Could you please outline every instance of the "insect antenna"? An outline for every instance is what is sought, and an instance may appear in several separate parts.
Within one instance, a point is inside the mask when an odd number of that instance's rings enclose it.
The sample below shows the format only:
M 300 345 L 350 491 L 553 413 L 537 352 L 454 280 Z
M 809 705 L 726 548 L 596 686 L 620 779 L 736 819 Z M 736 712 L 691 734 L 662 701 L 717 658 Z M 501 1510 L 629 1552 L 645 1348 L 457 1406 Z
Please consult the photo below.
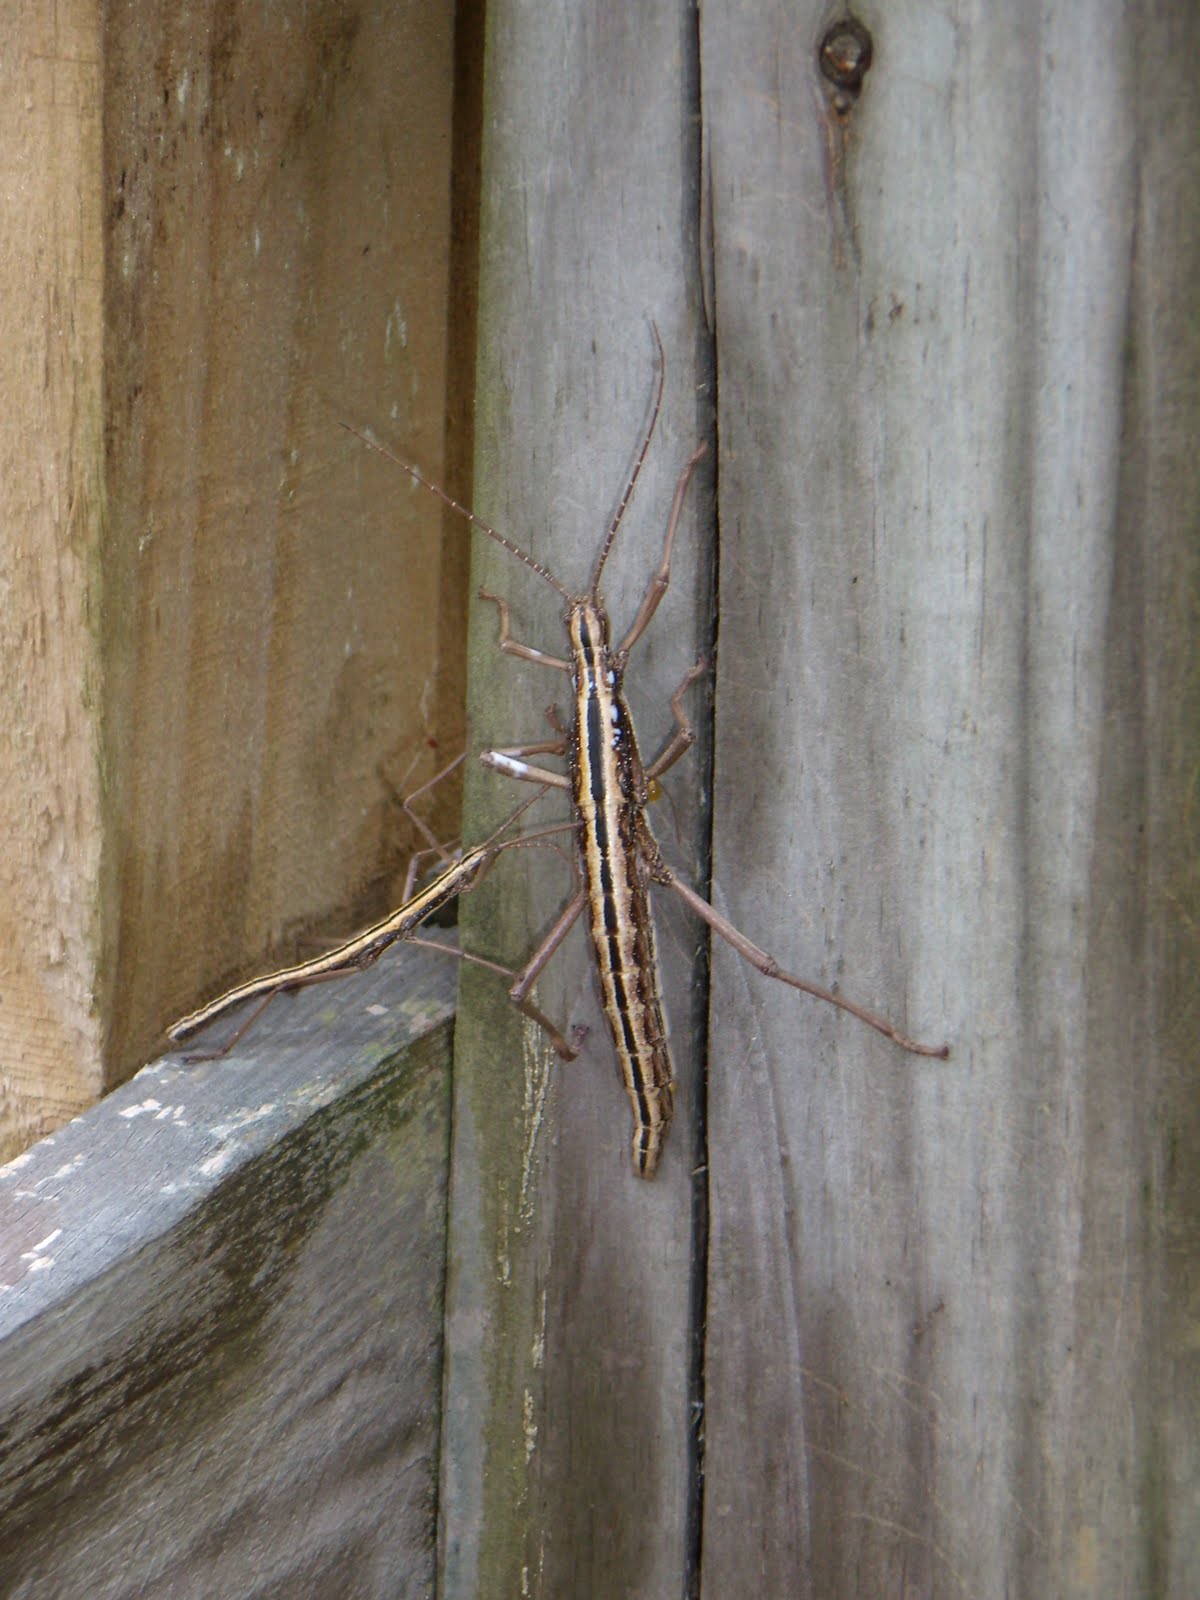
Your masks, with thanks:
M 340 425 L 364 444 L 398 467 L 446 505 L 496 542 L 541 577 L 568 603 L 573 598 L 568 590 L 540 563 L 523 549 L 480 518 L 422 473 L 419 468 L 403 459 L 369 433 L 341 420 Z
M 598 586 L 603 569 L 647 455 L 659 415 L 665 387 L 665 354 L 657 325 L 652 322 L 651 326 L 658 353 L 659 371 L 657 392 L 649 422 L 636 460 L 594 566 L 588 594 L 593 603 L 598 601 Z

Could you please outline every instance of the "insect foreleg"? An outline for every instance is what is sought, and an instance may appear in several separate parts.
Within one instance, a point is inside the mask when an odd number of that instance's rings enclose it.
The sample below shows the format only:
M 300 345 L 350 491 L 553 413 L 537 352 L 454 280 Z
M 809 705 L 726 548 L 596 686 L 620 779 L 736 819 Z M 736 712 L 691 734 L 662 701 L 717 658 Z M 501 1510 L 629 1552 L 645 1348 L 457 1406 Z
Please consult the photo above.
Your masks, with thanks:
M 687 490 L 696 466 L 707 450 L 707 443 L 701 443 L 679 475 L 665 537 L 663 551 L 659 566 L 649 583 L 634 621 L 614 654 L 614 659 L 618 672 L 622 669 L 632 648 L 651 621 L 669 587 L 671 563 L 675 536 Z
M 500 619 L 499 648 L 506 653 L 550 668 L 568 673 L 572 670 L 570 662 L 520 643 L 512 638 L 510 610 L 509 603 L 482 587 L 478 592 L 479 599 L 494 603 L 497 607 Z
M 530 765 L 521 758 L 527 747 L 518 746 L 507 749 L 489 750 L 481 753 L 480 760 L 483 766 L 519 781 L 533 782 L 541 785 L 569 790 L 571 786 L 569 776 Z
M 409 898 L 416 881 L 416 874 L 421 858 L 434 853 L 444 864 L 452 861 L 452 852 L 434 836 L 429 826 L 413 807 L 415 801 L 436 787 L 465 760 L 467 751 L 463 751 L 425 783 L 407 795 L 402 795 L 397 792 L 385 774 L 381 772 L 380 776 L 391 791 L 410 821 L 426 842 L 426 849 L 415 854 L 409 866 L 409 881 L 405 899 Z

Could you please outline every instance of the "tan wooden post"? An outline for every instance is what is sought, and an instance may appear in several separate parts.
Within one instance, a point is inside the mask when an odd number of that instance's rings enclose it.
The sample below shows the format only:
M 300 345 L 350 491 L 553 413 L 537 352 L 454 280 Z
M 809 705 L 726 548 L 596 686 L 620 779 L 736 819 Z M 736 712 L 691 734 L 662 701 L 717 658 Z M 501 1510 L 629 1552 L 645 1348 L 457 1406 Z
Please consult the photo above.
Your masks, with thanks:
M 463 354 L 447 331 L 450 303 L 469 306 L 474 265 L 469 198 L 453 190 L 454 15 L 443 11 L 400 16 L 386 3 L 273 11 L 255 4 L 109 8 L 73 0 L 53 11 L 14 8 L 3 58 L 5 256 L 0 354 L 6 372 L 0 566 L 4 575 L 0 990 L 1 1148 L 10 1154 L 84 1105 L 152 1054 L 165 1023 L 234 977 L 296 952 L 301 934 L 335 935 L 394 901 L 412 840 L 390 790 L 428 774 L 461 745 L 462 620 L 466 543 L 459 528 L 443 547 L 441 513 L 338 426 L 345 419 L 393 436 L 463 492 Z M 454 833 L 452 792 L 442 803 L 440 831 Z

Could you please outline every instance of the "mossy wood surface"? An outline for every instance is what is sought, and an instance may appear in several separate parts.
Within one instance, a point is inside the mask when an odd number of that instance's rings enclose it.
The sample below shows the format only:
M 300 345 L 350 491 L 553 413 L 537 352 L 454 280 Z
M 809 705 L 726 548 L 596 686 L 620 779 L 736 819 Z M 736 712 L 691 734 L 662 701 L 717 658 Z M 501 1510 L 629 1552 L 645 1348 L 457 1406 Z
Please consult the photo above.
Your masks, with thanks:
M 277 1001 L 229 1059 L 187 1066 L 165 1058 L 0 1172 L 0 1590 L 32 1600 L 289 1595 L 318 1598 L 433 1594 L 448 1122 L 449 1029 L 455 972 L 446 957 L 408 951 L 384 958 L 373 971 Z

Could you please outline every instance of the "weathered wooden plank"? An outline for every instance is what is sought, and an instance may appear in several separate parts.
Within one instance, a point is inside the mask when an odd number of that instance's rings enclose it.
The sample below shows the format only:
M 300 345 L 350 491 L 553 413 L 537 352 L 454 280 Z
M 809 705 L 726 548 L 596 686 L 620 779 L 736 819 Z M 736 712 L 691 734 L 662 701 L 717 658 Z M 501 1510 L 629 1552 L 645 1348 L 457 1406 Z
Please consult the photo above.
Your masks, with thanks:
M 432 1594 L 448 1121 L 448 1047 L 455 964 L 421 951 L 386 956 L 372 972 L 277 1001 L 229 1060 L 183 1067 L 176 1057 L 157 1062 L 83 1116 L 0 1171 L 0 1566 L 4 1594 L 21 1597 L 264 1594 L 413 1596 Z
M 412 759 L 433 737 L 453 755 L 461 738 L 463 565 L 455 545 L 443 559 L 438 508 L 412 496 L 338 422 L 394 420 L 435 471 L 443 472 L 448 392 L 453 14 L 444 8 L 400 10 L 386 0 L 311 0 L 280 13 L 255 3 L 191 0 L 184 6 L 109 9 L 105 26 L 105 119 L 108 508 L 104 606 L 107 863 L 104 968 L 100 990 L 111 1082 L 150 1051 L 164 1020 L 189 1008 L 198 993 L 295 953 L 295 941 L 341 912 L 351 928 L 393 904 L 412 840 L 384 779 L 401 788 Z
M 14 1153 L 127 1075 L 155 1049 L 162 1023 L 224 980 L 292 954 L 311 927 L 353 926 L 390 904 L 414 839 L 388 788 L 433 771 L 429 742 L 452 755 L 463 737 L 465 547 L 457 529 L 447 542 L 435 504 L 401 492 L 395 475 L 337 426 L 341 419 L 395 426 L 433 471 L 452 475 L 470 443 L 462 406 L 474 383 L 459 334 L 474 272 L 470 115 L 456 124 L 453 10 L 363 0 L 313 0 L 279 9 L 241 0 L 127 7 L 72 0 L 48 13 L 30 10 L 7 30 L 1 73 L 4 257 L 0 267 L 0 359 L 10 403 L 0 424 L 0 670 L 13 689 L 0 711 L 0 1154 Z M 448 834 L 458 805 L 453 782 L 431 802 Z M 465 176 L 451 187 L 452 149 Z
M 839 117 L 815 61 L 832 8 L 712 4 L 702 10 L 705 129 L 711 163 L 720 408 L 721 635 L 714 863 L 715 901 L 783 960 L 892 1011 L 912 1032 L 953 1041 L 948 1065 L 908 1061 L 848 1020 L 763 985 L 731 955 L 715 951 L 709 1119 L 712 1215 L 706 1374 L 705 1595 L 1186 1595 L 1195 1584 L 1198 1429 L 1184 1287 L 1195 1274 L 1196 1232 L 1179 1227 L 1184 1194 L 1196 1195 L 1194 830 L 1185 797 L 1196 770 L 1195 528 L 1200 209 L 1196 206 L 1197 16 L 1174 7 L 1006 7 L 953 16 L 907 3 L 866 10 L 876 50 L 858 105 Z
M 449 1256 L 446 1413 L 442 1482 L 442 1591 L 447 1595 L 677 1595 L 691 1555 L 694 1423 L 691 1386 L 692 1173 L 697 1149 L 691 957 L 700 940 L 672 911 L 658 918 L 680 1104 L 663 1167 L 653 1185 L 632 1176 L 629 1113 L 592 987 L 582 929 L 540 983 L 542 1004 L 591 1027 L 580 1061 L 564 1067 L 506 1006 L 498 984 L 466 974 L 456 1042 L 453 1202 Z M 566 584 L 583 587 L 633 458 L 657 375 L 649 320 L 657 320 L 669 360 L 667 396 L 657 436 L 604 587 L 616 627 L 627 626 L 659 555 L 676 474 L 710 424 L 695 234 L 699 163 L 693 19 L 685 6 L 634 10 L 597 4 L 521 7 L 500 3 L 488 8 L 476 510 L 545 560 Z M 708 583 L 694 533 L 706 496 L 702 477 L 683 526 L 673 587 L 627 679 L 644 746 L 653 750 L 669 728 L 668 698 L 704 640 L 699 601 Z M 570 871 L 549 851 L 509 857 L 464 910 L 464 938 L 508 960 L 521 960 L 571 891 Z M 494 607 L 474 618 L 471 719 L 475 744 L 542 737 L 546 702 L 566 699 L 566 680 L 498 655 Z M 519 636 L 547 651 L 562 652 L 561 600 L 508 556 L 476 546 L 476 575 L 511 600 Z M 695 757 L 673 785 L 685 870 L 694 873 L 702 766 Z M 483 773 L 470 785 L 468 836 L 477 837 L 512 803 L 511 786 Z M 673 824 L 665 807 L 659 830 L 670 840 Z
M 102 374 L 103 312 L 98 267 L 102 254 L 99 25 L 97 0 L 68 0 L 48 14 L 42 7 L 6 11 L 0 67 L 0 386 L 7 399 L 0 422 L 0 752 L 0 1161 L 90 1104 L 100 1088 L 100 1031 L 90 1008 L 95 982 L 94 934 L 88 897 L 79 887 L 97 879 L 103 800 L 94 691 L 102 673 L 92 610 L 95 549 L 103 503 Z

